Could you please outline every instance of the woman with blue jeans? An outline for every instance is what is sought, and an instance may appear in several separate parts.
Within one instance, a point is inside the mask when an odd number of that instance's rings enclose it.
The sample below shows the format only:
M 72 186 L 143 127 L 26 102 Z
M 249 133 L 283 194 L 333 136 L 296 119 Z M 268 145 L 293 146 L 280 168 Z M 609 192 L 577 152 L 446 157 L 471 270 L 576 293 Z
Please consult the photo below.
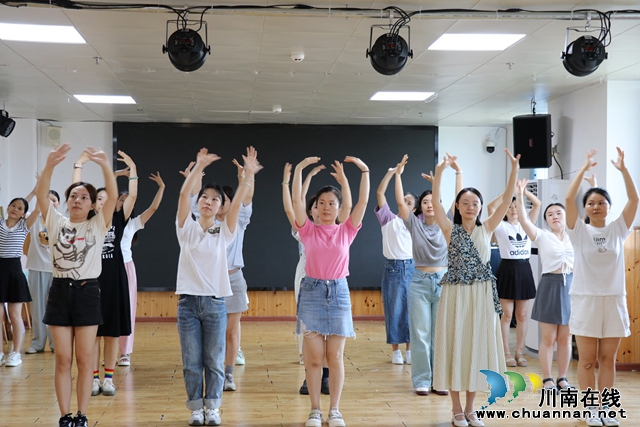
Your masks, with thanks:
M 411 279 L 409 290 L 410 337 L 412 345 L 412 361 L 411 370 L 412 382 L 417 394 L 425 397 L 431 392 L 440 395 L 448 395 L 448 390 L 437 390 L 432 388 L 433 368 L 433 344 L 435 336 L 436 318 L 441 291 L 440 281 L 447 269 L 447 248 L 445 239 L 435 219 L 431 190 L 425 190 L 418 199 L 417 207 L 413 213 L 405 201 L 401 176 L 409 158 L 406 154 L 396 168 L 396 176 L 395 187 L 399 213 L 411 235 L 415 270 Z M 456 190 L 462 187 L 462 172 L 455 161 L 451 166 L 456 172 Z M 433 176 L 423 174 L 424 178 L 431 182 Z
M 383 249 L 383 254 L 386 260 L 381 286 L 385 318 L 386 340 L 392 347 L 392 363 L 400 366 L 404 363 L 411 364 L 410 336 L 409 323 L 409 283 L 414 273 L 414 264 L 412 252 L 411 236 L 401 217 L 392 213 L 387 202 L 385 194 L 390 180 L 394 175 L 397 168 L 390 168 L 383 178 L 377 190 L 377 196 L 378 204 L 374 211 L 381 225 Z M 413 194 L 408 192 L 403 196 L 403 201 L 411 212 L 415 211 L 417 197 Z M 398 345 L 404 343 L 406 348 L 404 361 Z
M 186 407 L 192 411 L 188 425 L 221 425 L 219 408 L 221 404 L 224 379 L 225 346 L 227 319 L 224 297 L 231 295 L 231 287 L 227 269 L 226 248 L 233 240 L 237 229 L 240 204 L 254 182 L 254 176 L 261 168 L 255 151 L 250 155 L 244 157 L 244 172 L 239 178 L 238 190 L 225 219 L 219 226 L 215 226 L 215 217 L 224 202 L 223 190 L 217 185 L 207 184 L 200 190 L 197 202 L 200 216 L 197 222 L 190 215 L 190 192 L 206 167 L 220 158 L 203 147 L 198 154 L 195 167 L 184 182 L 180 192 L 176 223 L 178 240 L 181 248 L 178 269 L 176 292 L 179 296 L 178 305 L 178 326 L 182 355 L 184 380 L 187 393 Z M 203 396 L 203 369 L 204 374 L 205 392 Z

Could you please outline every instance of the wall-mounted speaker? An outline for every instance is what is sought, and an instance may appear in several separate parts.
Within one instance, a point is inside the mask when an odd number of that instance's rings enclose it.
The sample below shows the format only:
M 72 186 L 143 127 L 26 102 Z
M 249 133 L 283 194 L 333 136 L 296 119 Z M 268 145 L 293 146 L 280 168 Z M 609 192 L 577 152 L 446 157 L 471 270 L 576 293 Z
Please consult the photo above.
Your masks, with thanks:
M 551 154 L 552 150 L 551 143 L 551 116 L 548 114 L 540 114 L 536 115 L 523 115 L 513 117 L 513 131 L 514 155 L 521 154 L 520 165 L 521 169 L 549 168 L 552 163 Z
M 54 126 L 48 126 L 45 131 L 45 139 L 46 145 L 52 147 L 60 144 L 62 127 Z

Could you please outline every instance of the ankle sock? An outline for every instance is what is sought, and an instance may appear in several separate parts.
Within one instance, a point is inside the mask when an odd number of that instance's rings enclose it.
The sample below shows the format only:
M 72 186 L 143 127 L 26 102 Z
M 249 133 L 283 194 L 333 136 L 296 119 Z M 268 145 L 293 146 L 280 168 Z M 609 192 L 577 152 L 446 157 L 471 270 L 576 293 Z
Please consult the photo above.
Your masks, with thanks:
M 112 380 L 114 371 L 113 369 L 105 369 L 105 380 L 109 379 Z
M 327 367 L 323 367 L 322 370 L 322 379 L 329 378 L 329 368 Z
M 234 371 L 234 366 L 227 366 L 229 365 L 225 366 L 225 375 L 228 374 L 229 374 L 233 375 Z
M 99 379 L 99 370 L 97 370 L 93 372 L 93 378 L 95 379 Z

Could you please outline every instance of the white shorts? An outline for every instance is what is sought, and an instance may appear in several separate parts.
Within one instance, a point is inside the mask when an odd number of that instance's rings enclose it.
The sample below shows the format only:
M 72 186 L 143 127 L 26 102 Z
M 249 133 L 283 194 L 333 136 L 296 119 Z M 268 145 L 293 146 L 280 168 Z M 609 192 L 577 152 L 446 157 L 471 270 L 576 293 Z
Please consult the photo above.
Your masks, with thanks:
M 631 333 L 630 326 L 630 321 L 627 306 L 626 296 L 605 296 L 571 295 L 571 314 L 569 324 L 570 331 L 573 335 L 597 338 L 629 337 Z

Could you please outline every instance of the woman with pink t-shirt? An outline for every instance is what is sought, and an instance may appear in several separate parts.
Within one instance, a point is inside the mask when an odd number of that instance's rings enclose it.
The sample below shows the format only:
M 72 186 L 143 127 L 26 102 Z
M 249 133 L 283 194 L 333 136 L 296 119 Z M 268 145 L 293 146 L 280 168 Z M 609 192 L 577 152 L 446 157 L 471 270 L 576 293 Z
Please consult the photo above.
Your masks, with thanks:
M 309 427 L 322 427 L 323 421 L 320 406 L 320 387 L 322 366 L 325 356 L 332 374 L 329 381 L 330 395 L 330 410 L 327 422 L 330 427 L 346 426 L 338 407 L 344 381 L 343 354 L 346 338 L 355 336 L 351 312 L 350 296 L 347 282 L 349 257 L 349 248 L 361 226 L 369 195 L 369 168 L 358 158 L 347 156 L 344 161 L 356 164 L 362 172 L 358 202 L 354 207 L 351 215 L 344 223 L 336 224 L 341 205 L 342 193 L 334 186 L 325 186 L 318 191 L 316 201 L 319 217 L 319 225 L 308 220 L 305 203 L 302 197 L 302 169 L 319 161 L 320 157 L 308 157 L 296 166 L 292 189 L 292 198 L 295 216 L 295 222 L 306 256 L 305 277 L 301 283 L 297 309 L 298 317 L 297 332 L 304 336 L 303 350 L 306 369 L 306 376 L 311 404 L 311 411 L 304 426 Z

